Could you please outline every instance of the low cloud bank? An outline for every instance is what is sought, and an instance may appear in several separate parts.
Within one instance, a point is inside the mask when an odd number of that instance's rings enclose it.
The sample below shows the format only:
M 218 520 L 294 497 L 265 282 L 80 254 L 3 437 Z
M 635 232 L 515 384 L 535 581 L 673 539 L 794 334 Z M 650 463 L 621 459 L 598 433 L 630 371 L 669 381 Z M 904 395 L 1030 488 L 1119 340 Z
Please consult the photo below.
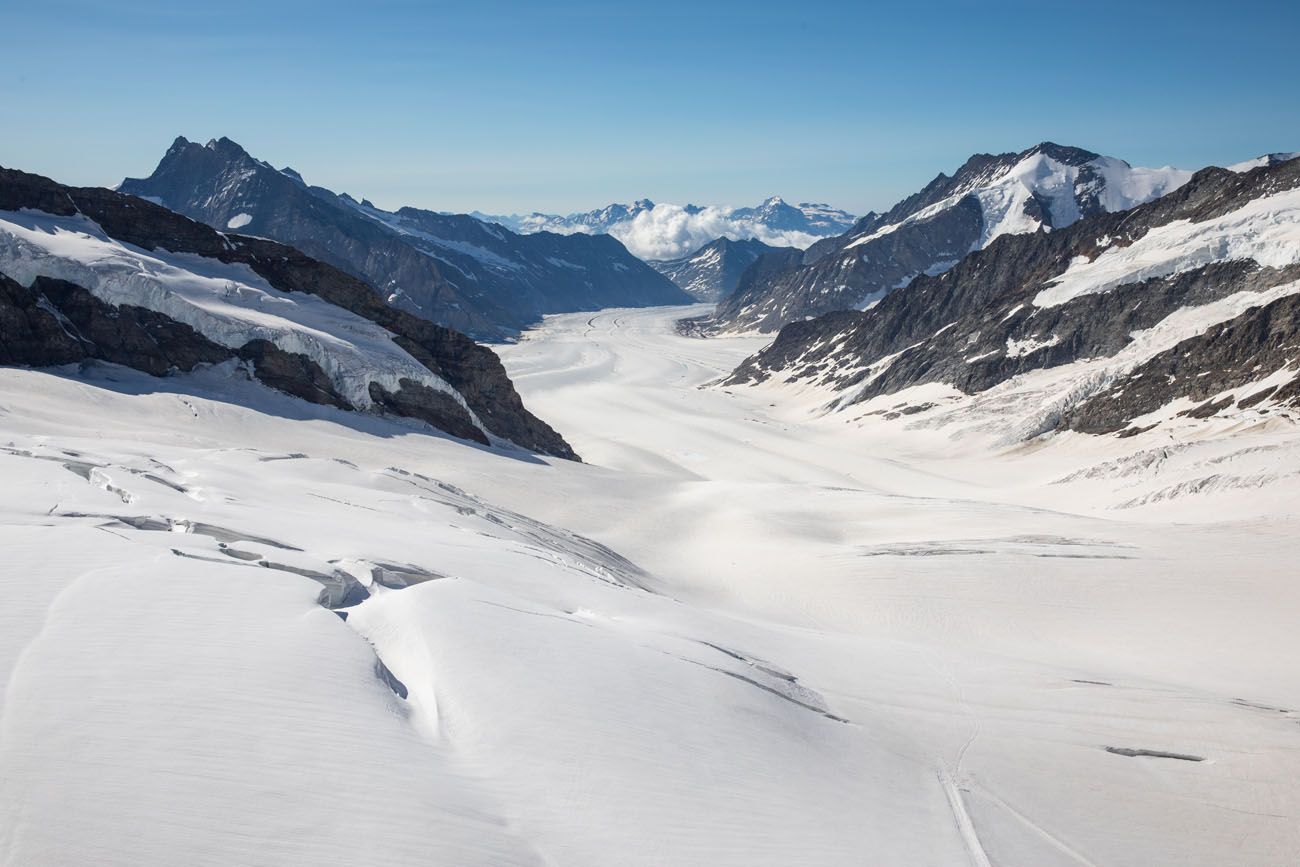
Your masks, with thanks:
M 633 219 L 613 225 L 608 232 L 620 240 L 632 253 L 642 259 L 659 260 L 679 258 L 720 237 L 736 240 L 755 238 L 770 245 L 805 248 L 819 240 L 819 236 L 799 231 L 773 229 L 753 220 L 734 217 L 732 209 L 709 206 L 693 213 L 678 205 L 658 204 L 652 209 L 640 212 Z

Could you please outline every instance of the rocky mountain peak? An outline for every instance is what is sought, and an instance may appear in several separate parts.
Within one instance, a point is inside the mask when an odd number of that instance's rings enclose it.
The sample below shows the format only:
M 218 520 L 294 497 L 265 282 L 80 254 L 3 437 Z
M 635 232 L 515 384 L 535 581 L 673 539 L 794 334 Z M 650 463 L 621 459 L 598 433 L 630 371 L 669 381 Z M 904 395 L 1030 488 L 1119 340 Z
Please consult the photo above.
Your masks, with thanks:
M 1045 141 L 1018 155 L 1022 158 L 1039 154 L 1067 165 L 1080 166 L 1098 159 L 1101 155 L 1081 148 L 1060 145 L 1049 141 Z

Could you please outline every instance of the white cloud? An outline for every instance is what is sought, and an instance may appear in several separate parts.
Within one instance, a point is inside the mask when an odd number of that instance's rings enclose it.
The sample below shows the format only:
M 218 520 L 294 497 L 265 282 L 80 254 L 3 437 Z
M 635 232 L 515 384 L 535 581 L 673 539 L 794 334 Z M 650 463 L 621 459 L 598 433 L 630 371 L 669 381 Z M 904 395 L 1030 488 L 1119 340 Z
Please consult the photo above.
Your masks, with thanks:
M 693 214 L 681 206 L 659 203 L 652 209 L 640 212 L 633 219 L 610 226 L 609 233 L 618 239 L 635 255 L 643 259 L 658 260 L 679 258 L 720 237 L 736 240 L 754 238 L 772 245 L 805 248 L 820 238 L 807 232 L 774 230 L 753 220 L 735 218 L 732 209 L 709 206 Z

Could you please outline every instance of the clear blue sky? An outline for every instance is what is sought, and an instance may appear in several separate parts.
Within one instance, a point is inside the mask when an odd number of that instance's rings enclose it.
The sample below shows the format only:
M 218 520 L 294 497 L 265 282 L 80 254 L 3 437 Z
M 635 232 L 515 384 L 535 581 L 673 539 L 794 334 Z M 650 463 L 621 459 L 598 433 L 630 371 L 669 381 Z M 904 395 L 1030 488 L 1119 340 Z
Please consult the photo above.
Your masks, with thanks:
M 202 141 L 225 134 L 276 166 L 293 165 L 310 181 L 389 205 L 410 204 L 449 210 L 570 211 L 646 196 L 660 201 L 749 204 L 769 194 L 833 204 L 859 213 L 888 205 L 974 152 L 1018 150 L 1044 139 L 1095 149 L 1143 165 L 1203 166 L 1300 146 L 1300 3 L 1108 2 L 760 2 L 412 2 L 54 2 L 8 0 L 0 14 L 7 35 L 0 87 L 0 163 L 79 184 L 107 184 L 149 173 L 176 134 Z

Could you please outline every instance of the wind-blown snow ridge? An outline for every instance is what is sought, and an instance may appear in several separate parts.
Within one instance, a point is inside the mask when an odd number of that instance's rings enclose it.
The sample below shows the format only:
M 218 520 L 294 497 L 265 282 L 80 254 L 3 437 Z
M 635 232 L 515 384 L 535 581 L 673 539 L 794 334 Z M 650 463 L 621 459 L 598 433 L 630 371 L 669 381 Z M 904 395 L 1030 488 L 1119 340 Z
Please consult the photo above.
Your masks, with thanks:
M 28 286 L 38 276 L 67 280 L 83 287 L 111 305 L 133 305 L 161 313 L 187 325 L 222 346 L 237 348 L 253 340 L 267 340 L 286 352 L 306 355 L 324 370 L 339 393 L 360 410 L 372 407 L 369 385 L 374 382 L 391 393 L 400 390 L 402 380 L 410 380 L 450 396 L 464 407 L 481 431 L 483 427 L 457 391 L 398 346 L 386 329 L 313 295 L 278 291 L 245 265 L 224 263 L 196 255 L 143 250 L 113 239 L 85 215 L 56 216 L 34 211 L 0 212 L 0 270 Z

